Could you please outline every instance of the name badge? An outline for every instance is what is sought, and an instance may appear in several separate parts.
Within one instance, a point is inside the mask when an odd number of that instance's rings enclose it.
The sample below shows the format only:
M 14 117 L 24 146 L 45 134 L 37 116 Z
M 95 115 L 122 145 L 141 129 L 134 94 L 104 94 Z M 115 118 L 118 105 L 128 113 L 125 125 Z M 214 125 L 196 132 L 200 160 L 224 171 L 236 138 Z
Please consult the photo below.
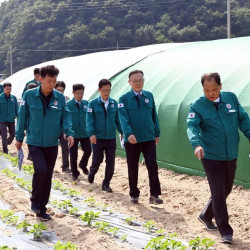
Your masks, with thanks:
M 58 109 L 58 107 L 54 106 L 50 106 L 53 107 L 51 108 Z
M 235 109 L 231 109 L 231 110 L 228 111 L 230 112 L 236 112 L 236 110 Z

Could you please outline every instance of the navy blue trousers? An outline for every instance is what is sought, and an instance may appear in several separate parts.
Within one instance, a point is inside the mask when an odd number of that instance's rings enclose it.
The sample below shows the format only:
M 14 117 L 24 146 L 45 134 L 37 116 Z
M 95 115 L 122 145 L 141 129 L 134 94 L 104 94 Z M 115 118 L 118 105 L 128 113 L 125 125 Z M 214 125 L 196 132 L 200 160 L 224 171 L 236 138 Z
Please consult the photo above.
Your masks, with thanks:
M 37 147 L 39 146 L 28 145 L 29 151 L 33 161 L 34 169 L 34 173 L 32 181 L 32 190 L 31 201 L 38 205 L 40 205 L 40 209 L 41 213 L 47 210 L 46 206 L 49 200 L 50 193 L 51 189 L 51 185 L 53 173 L 54 168 L 58 152 L 58 146 L 46 147 Z
M 96 144 L 92 144 L 93 153 L 92 160 L 92 164 L 90 168 L 90 175 L 95 175 L 97 172 L 101 163 L 103 162 L 104 154 L 105 151 L 106 160 L 106 164 L 105 173 L 104 179 L 102 185 L 109 186 L 114 173 L 115 161 L 116 141 L 115 137 L 114 139 L 97 139 L 97 143 Z
M 13 122 L 0 122 L 0 126 L 2 141 L 3 152 L 7 154 L 8 154 L 8 144 L 9 146 L 12 142 L 15 136 L 15 123 Z M 7 127 L 9 131 L 9 138 L 7 135 Z
M 62 168 L 69 168 L 69 154 L 68 141 L 64 139 L 63 133 L 62 133 L 59 138 L 60 143 L 61 147 L 62 157 Z
M 150 190 L 150 195 L 152 195 L 157 196 L 161 194 L 161 189 L 159 180 L 158 175 L 158 167 L 156 159 L 156 147 L 154 139 L 153 141 L 142 142 L 140 143 L 132 144 L 128 142 L 125 142 L 125 147 L 127 160 L 128 172 L 130 191 L 129 193 L 131 197 L 139 197 L 140 192 L 137 186 L 138 182 L 138 169 L 140 154 L 142 153 L 144 156 L 146 166 L 148 171 Z
M 84 153 L 80 161 L 79 166 L 81 168 L 85 168 L 87 167 L 89 158 L 91 154 L 91 147 L 90 138 L 88 137 L 86 138 L 74 138 L 74 144 L 70 149 L 70 158 L 71 166 L 72 176 L 78 177 L 80 174 L 80 173 L 77 169 L 78 150 L 78 145 L 80 141 L 81 145 L 82 150 Z
M 202 213 L 205 219 L 211 221 L 214 216 L 219 231 L 222 236 L 229 235 L 233 235 L 233 230 L 229 223 L 229 219 L 226 201 L 227 196 L 231 193 L 235 176 L 237 159 L 229 161 L 220 161 L 205 159 L 203 157 L 202 162 L 203 166 L 206 173 L 211 193 L 211 197 L 208 202 Z

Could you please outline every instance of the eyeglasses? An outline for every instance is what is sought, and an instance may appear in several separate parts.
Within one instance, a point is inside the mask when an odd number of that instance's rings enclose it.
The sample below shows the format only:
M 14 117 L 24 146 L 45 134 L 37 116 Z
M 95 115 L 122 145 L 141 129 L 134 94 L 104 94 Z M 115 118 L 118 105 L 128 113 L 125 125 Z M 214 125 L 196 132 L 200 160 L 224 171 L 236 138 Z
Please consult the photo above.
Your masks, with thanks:
M 111 92 L 111 88 L 110 90 L 101 90 L 102 93 L 107 93 Z
M 139 79 L 141 80 L 133 80 L 135 81 L 129 80 L 134 84 L 142 84 L 144 81 L 144 79 Z

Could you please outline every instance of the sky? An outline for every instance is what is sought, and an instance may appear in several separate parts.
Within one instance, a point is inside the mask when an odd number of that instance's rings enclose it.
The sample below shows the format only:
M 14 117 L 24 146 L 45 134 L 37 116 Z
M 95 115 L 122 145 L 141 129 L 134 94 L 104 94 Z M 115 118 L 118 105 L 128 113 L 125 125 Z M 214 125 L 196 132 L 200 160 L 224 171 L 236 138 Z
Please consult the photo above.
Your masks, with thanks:
M 0 4 L 5 1 L 7 0 L 0 0 Z

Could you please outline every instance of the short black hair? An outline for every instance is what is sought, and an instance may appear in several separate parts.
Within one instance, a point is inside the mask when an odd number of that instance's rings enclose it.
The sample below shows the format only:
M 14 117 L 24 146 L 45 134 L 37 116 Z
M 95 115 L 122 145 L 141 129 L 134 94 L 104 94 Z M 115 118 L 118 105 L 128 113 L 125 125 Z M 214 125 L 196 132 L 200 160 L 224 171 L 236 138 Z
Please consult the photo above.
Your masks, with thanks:
M 30 83 L 27 88 L 28 90 L 31 89 L 38 87 L 37 86 L 37 84 L 35 83 Z
M 111 88 L 112 84 L 111 84 L 110 80 L 106 79 L 102 79 L 101 81 L 100 79 L 98 86 L 100 90 L 103 86 L 110 85 Z
M 53 77 L 58 76 L 59 72 L 58 68 L 57 68 L 53 65 L 46 65 L 48 66 L 43 66 L 40 71 L 42 79 L 43 78 L 47 77 L 45 76 L 47 75 L 51 77 Z
M 129 75 L 129 79 L 131 75 L 135 74 L 140 73 L 144 76 L 144 74 L 142 70 L 134 70 L 130 72 Z
M 3 84 L 3 88 L 8 87 L 6 86 L 12 87 L 12 84 L 9 82 L 7 82 Z
M 83 84 L 75 84 L 72 86 L 73 92 L 74 92 L 78 90 L 83 90 L 83 92 L 85 88 Z
M 34 71 L 34 75 L 37 74 L 41 75 L 40 74 L 40 68 L 35 68 Z
M 214 72 L 212 73 L 207 73 L 203 75 L 202 74 L 201 81 L 203 87 L 205 80 L 210 81 L 213 79 L 214 79 L 219 86 L 221 83 L 220 75 L 218 73 Z
M 57 89 L 57 87 L 63 87 L 65 91 L 66 88 L 66 86 L 65 82 L 61 81 L 56 81 L 55 89 Z

